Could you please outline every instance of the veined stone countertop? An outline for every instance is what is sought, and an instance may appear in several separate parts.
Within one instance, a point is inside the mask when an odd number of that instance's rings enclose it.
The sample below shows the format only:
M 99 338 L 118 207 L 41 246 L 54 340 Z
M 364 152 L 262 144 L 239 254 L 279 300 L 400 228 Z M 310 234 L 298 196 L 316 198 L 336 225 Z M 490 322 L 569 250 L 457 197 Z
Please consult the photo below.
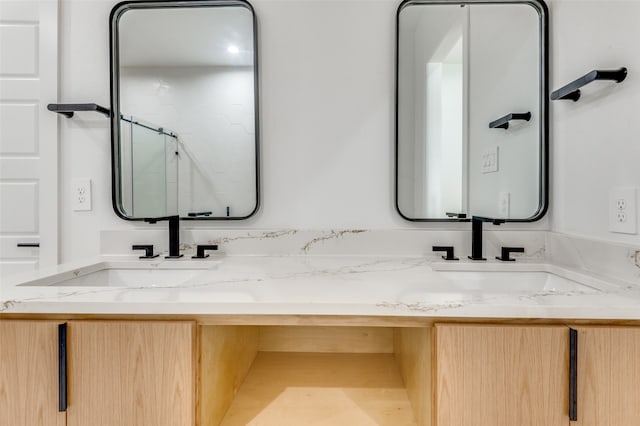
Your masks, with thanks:
M 64 265 L 4 280 L 0 286 L 0 314 L 64 314 L 237 315 L 313 315 L 499 318 L 526 318 L 616 320 L 640 320 L 640 287 L 637 283 L 599 277 L 555 265 L 523 261 L 504 263 L 493 261 L 481 264 L 463 260 L 455 263 L 434 262 L 426 257 L 328 256 L 231 256 L 219 255 L 203 261 L 182 260 L 140 260 L 131 256 L 106 256 L 89 261 Z M 140 281 L 135 277 L 124 283 L 98 274 L 86 275 L 106 267 L 116 270 L 140 270 L 142 274 L 152 274 Z M 110 280 L 110 286 L 95 286 L 100 279 Z M 74 279 L 73 285 L 58 285 L 62 279 Z

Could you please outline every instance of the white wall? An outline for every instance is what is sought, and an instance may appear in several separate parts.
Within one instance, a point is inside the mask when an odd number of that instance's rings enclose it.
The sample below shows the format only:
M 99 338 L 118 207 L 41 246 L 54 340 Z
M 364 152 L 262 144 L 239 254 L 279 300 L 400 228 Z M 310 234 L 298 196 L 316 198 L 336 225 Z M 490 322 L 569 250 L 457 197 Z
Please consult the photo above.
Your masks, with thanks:
M 625 65 L 629 70 L 628 78 L 620 84 L 612 82 L 595 82 L 585 87 L 579 102 L 565 101 L 551 101 L 552 177 L 551 219 L 553 230 L 612 241 L 640 244 L 640 235 L 611 234 L 608 230 L 608 214 L 609 188 L 616 186 L 640 186 L 640 80 L 640 0 L 619 1 L 607 0 L 595 1 L 555 0 L 550 4 L 552 53 L 550 86 L 554 90 L 594 69 L 616 69 Z
M 394 210 L 394 150 L 393 146 L 395 13 L 399 0 L 361 1 L 296 1 L 252 0 L 259 19 L 262 171 L 262 209 L 253 219 L 240 223 L 209 223 L 202 226 L 221 228 L 373 228 L 378 229 L 428 227 L 442 229 L 442 224 L 419 225 L 403 221 Z M 574 104 L 554 102 L 552 112 L 552 225 L 555 230 L 619 241 L 638 242 L 638 235 L 629 237 L 607 233 L 606 199 L 610 185 L 640 185 L 640 144 L 638 140 L 640 121 L 634 117 L 640 103 L 640 51 L 635 43 L 640 37 L 640 3 L 633 1 L 590 1 L 558 0 L 550 1 L 552 21 L 551 87 L 559 86 L 596 67 L 629 66 L 631 76 L 616 88 L 604 83 L 605 90 Z M 97 115 L 82 114 L 61 123 L 61 229 L 63 262 L 94 255 L 99 251 L 99 231 L 103 229 L 131 229 L 145 225 L 128 223 L 116 217 L 111 206 L 109 121 Z M 109 106 L 108 41 L 108 15 L 116 0 L 61 0 L 61 102 L 95 102 Z M 75 177 L 93 178 L 93 212 L 70 211 L 70 180 Z M 521 229 L 546 229 L 550 222 L 546 219 L 535 224 L 512 225 Z M 466 223 L 456 228 L 467 229 Z

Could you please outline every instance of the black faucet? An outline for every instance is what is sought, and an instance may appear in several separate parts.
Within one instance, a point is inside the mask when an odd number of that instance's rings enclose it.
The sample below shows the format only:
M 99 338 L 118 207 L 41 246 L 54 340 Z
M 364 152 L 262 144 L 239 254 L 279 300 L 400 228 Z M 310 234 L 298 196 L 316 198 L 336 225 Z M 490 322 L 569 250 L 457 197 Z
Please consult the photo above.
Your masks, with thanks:
M 455 257 L 454 254 L 454 247 L 452 246 L 433 246 L 432 249 L 434 252 L 438 252 L 442 251 L 446 252 L 446 256 L 442 256 L 443 259 L 448 261 L 455 260 L 459 260 L 459 258 Z
M 511 252 L 512 253 L 524 253 L 525 249 L 522 247 L 504 247 L 504 245 L 501 249 L 501 256 L 496 256 L 496 259 L 502 261 L 515 261 L 516 259 L 510 257 Z
M 161 221 L 167 220 L 169 225 L 169 255 L 164 257 L 167 259 L 174 259 L 181 258 L 183 255 L 179 253 L 179 248 L 180 244 L 179 237 L 179 218 L 178 214 L 173 216 L 171 216 L 156 218 L 150 218 L 144 219 L 144 221 L 152 224 Z
M 145 245 L 136 244 L 132 245 L 132 250 L 142 250 L 146 251 L 144 256 L 139 256 L 140 259 L 151 259 L 155 258 L 159 256 L 159 254 L 154 254 L 153 251 L 153 245 Z
M 482 236 L 483 232 L 483 222 L 489 222 L 495 225 L 499 225 L 506 222 L 504 219 L 499 219 L 477 216 L 472 216 L 472 251 L 471 256 L 468 256 L 469 259 L 474 260 L 487 260 L 483 256 L 482 252 L 483 238 Z
M 205 254 L 206 251 L 214 250 L 218 250 L 218 246 L 217 244 L 213 245 L 209 244 L 205 245 L 202 245 L 198 244 L 196 250 L 196 255 L 192 256 L 193 259 L 204 259 L 210 256 L 209 254 Z

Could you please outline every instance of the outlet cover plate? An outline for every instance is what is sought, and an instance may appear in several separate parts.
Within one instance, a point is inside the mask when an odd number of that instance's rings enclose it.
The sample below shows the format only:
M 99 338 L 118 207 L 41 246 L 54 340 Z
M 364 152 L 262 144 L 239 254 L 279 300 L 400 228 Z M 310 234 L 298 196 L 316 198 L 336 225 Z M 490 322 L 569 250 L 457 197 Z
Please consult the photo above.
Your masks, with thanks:
M 73 211 L 90 211 L 92 208 L 92 204 L 91 200 L 92 196 L 91 191 L 91 179 L 87 178 L 76 178 L 72 180 L 71 201 Z
M 483 151 L 481 155 L 481 172 L 484 174 L 498 171 L 498 158 L 499 152 L 497 144 L 496 146 L 490 147 Z
M 635 187 L 615 187 L 610 190 L 609 195 L 609 230 L 616 233 L 637 234 L 637 191 Z

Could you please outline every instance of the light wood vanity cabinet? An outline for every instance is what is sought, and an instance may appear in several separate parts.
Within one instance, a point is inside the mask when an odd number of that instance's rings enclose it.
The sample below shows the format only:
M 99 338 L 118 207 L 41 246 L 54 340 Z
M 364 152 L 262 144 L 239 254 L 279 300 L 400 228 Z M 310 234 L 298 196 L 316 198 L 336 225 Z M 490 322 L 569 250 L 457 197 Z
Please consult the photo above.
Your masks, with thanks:
M 189 322 L 90 321 L 71 321 L 68 326 L 68 395 L 67 426 L 139 426 L 144 425 L 165 426 L 191 426 L 195 425 L 196 355 L 195 323 Z
M 577 331 L 577 422 L 569 421 L 570 325 L 439 324 L 411 327 L 395 326 L 308 326 L 196 325 L 195 321 L 67 321 L 68 411 L 58 413 L 58 321 L 0 320 L 0 423 L 31 426 L 140 425 L 229 426 L 255 424 L 284 426 L 306 424 L 341 425 L 494 426 L 628 426 L 640 424 L 640 327 L 573 326 Z
M 66 411 L 59 412 L 60 381 L 59 370 L 58 325 L 64 321 L 38 321 L 0 320 L 0 423 L 15 426 L 87 426 L 138 426 L 142 425 L 195 426 L 196 382 L 196 331 L 194 322 L 110 321 L 69 321 L 66 328 L 67 382 L 66 394 L 67 404 Z
M 571 422 L 572 426 L 631 426 L 640 424 L 640 327 L 574 327 L 578 332 L 577 422 Z
M 58 411 L 58 322 L 54 321 L 0 320 L 0 424 L 16 426 L 65 426 L 65 414 Z
M 553 426 L 557 425 L 586 426 L 632 426 L 640 423 L 640 327 L 608 327 L 590 326 L 570 327 L 577 330 L 577 417 L 574 422 L 569 419 L 570 360 L 569 326 L 532 326 L 437 324 L 435 328 L 434 348 L 435 352 L 434 367 L 433 426 L 493 426 L 510 425 Z
M 569 329 L 564 326 L 502 326 L 480 325 L 439 325 L 435 326 L 435 389 L 434 426 L 568 426 L 568 396 L 569 376 L 568 371 Z

